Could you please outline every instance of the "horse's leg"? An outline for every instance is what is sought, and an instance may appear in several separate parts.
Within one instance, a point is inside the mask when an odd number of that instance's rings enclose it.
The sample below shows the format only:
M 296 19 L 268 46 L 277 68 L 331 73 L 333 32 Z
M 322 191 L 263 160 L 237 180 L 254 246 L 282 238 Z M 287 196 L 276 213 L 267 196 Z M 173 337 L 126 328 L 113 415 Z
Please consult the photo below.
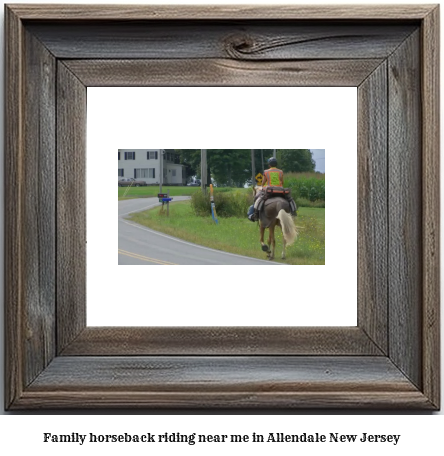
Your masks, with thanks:
M 269 260 L 273 260 L 274 259 L 275 249 L 275 225 L 273 224 L 269 229 L 269 237 L 268 241 L 269 249 L 268 258 Z
M 282 259 L 285 259 L 286 257 L 286 242 L 284 236 L 283 238 L 283 246 L 282 255 Z
M 268 246 L 264 243 L 264 239 L 265 229 L 261 223 L 260 226 L 260 242 L 262 247 L 262 251 L 267 252 L 269 251 Z
M 286 243 L 285 238 L 283 234 L 283 228 L 280 219 L 278 219 L 276 225 L 276 226 L 280 227 L 282 234 L 283 247 L 282 248 L 282 259 L 285 259 L 286 257 Z
M 275 255 L 276 242 L 275 231 L 275 227 L 273 227 L 272 244 L 272 254 L 270 259 L 274 259 Z

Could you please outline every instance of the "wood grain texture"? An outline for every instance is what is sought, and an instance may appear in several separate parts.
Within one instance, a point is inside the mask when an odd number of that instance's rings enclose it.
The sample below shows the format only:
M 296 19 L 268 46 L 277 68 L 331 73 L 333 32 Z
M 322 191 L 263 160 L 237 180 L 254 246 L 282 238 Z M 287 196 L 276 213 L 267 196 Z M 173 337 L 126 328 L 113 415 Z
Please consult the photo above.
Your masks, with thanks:
M 159 408 L 223 407 L 227 408 L 266 407 L 299 407 L 324 408 L 383 407 L 387 408 L 410 407 L 430 408 L 427 399 L 384 357 L 229 357 L 174 357 L 58 357 L 27 391 L 16 407 L 38 407 L 43 403 L 52 407 L 129 407 L 141 408 L 147 406 Z
M 420 387 L 422 383 L 422 373 L 421 312 L 423 287 L 422 276 L 422 202 L 421 185 L 422 179 L 421 132 L 421 100 L 419 46 L 420 34 L 418 30 L 388 59 L 389 131 L 389 267 L 390 274 L 389 287 L 389 356 L 411 381 Z
M 407 379 L 384 357 L 309 357 L 296 357 L 288 356 L 271 360 L 267 357 L 218 357 L 206 356 L 168 357 L 164 356 L 148 357 L 132 357 L 126 358 L 110 356 L 102 357 L 58 357 L 51 365 L 33 384 L 33 391 L 57 386 L 60 390 L 73 391 L 81 387 L 88 389 L 102 388 L 114 391 L 127 386 L 134 390 L 176 392 L 181 391 L 210 391 L 226 389 L 226 385 L 230 383 L 234 387 L 232 391 L 247 391 L 252 389 L 268 391 L 278 388 L 282 391 L 295 390 L 296 383 L 299 387 L 306 384 L 311 391 L 320 390 L 339 390 L 346 384 L 354 384 L 357 391 L 385 391 L 390 390 L 411 391 L 415 390 Z M 108 375 L 99 375 L 104 370 Z M 110 385 L 109 376 L 114 380 Z
M 423 134 L 422 139 L 422 157 L 423 163 L 422 176 L 423 222 L 422 226 L 423 234 L 423 281 L 425 285 L 423 289 L 423 318 L 422 325 L 424 350 L 423 355 L 423 389 L 433 403 L 439 406 L 440 402 L 440 333 L 439 329 L 440 315 L 440 196 L 439 188 L 440 150 L 439 128 L 440 122 L 439 106 L 440 102 L 440 87 L 439 58 L 440 45 L 439 34 L 439 5 L 424 19 L 422 30 L 422 53 L 425 57 L 422 68 L 422 79 L 423 83 L 421 91 L 423 112 L 422 123 Z
M 317 20 L 422 20 L 436 5 L 374 5 L 280 5 L 276 6 L 232 5 L 181 6 L 175 5 L 106 5 L 106 9 L 103 5 L 38 5 L 12 4 L 7 6 L 19 17 L 24 20 L 62 20 L 66 21 L 85 20 L 201 20 L 216 20 L 273 19 L 284 20 L 292 19 Z
M 372 340 L 360 328 L 354 327 L 311 328 L 281 327 L 246 328 L 234 327 L 193 328 L 189 327 L 144 327 L 140 328 L 122 327 L 88 327 L 60 354 L 64 356 L 94 356 L 117 355 L 123 356 L 146 355 L 310 355 L 381 355 L 382 353 Z
M 19 20 L 7 9 L 5 15 L 5 111 L 5 171 L 4 175 L 5 197 L 5 327 L 5 408 L 9 407 L 23 392 L 23 334 L 22 330 L 23 316 L 22 270 L 23 266 L 22 223 L 22 205 L 23 185 L 22 172 L 23 150 L 23 113 L 22 109 L 23 95 L 23 86 L 21 74 L 21 63 L 23 30 Z
M 387 156 L 388 126 L 387 81 L 387 65 L 385 61 L 358 88 L 358 304 L 358 325 L 380 348 L 384 354 L 388 353 L 387 325 L 388 321 L 387 279 L 389 275 L 388 264 L 388 191 L 387 173 L 388 161 Z
M 397 390 L 370 392 L 355 392 L 351 384 L 344 384 L 342 391 L 330 391 L 310 392 L 306 391 L 286 392 L 269 392 L 265 391 L 241 392 L 220 392 L 169 393 L 157 392 L 153 393 L 140 391 L 135 392 L 91 391 L 74 391 L 64 392 L 41 390 L 26 391 L 18 403 L 14 403 L 14 410 L 47 408 L 52 409 L 141 409 L 152 408 L 156 410 L 161 409 L 196 409 L 205 410 L 222 409 L 248 412 L 253 410 L 257 413 L 268 413 L 271 409 L 287 413 L 292 409 L 316 409 L 321 410 L 336 409 L 383 410 L 434 410 L 422 393 L 415 391 L 401 392 Z M 229 384 L 227 390 L 231 389 Z
M 24 351 L 26 370 L 24 381 L 25 385 L 31 383 L 53 358 L 56 350 L 55 319 L 55 242 L 56 235 L 55 216 L 55 195 L 56 191 L 55 176 L 56 123 L 55 60 L 35 37 L 26 32 L 25 37 L 24 57 L 25 71 L 28 76 L 25 80 L 24 93 L 25 112 L 24 119 L 24 149 L 26 156 L 22 171 L 22 182 L 25 187 L 23 195 L 23 248 L 26 256 L 23 267 L 23 277 L 27 279 L 23 283 L 24 302 L 23 311 L 25 315 L 24 333 Z
M 160 21 L 133 23 L 122 22 L 116 23 L 91 23 L 53 24 L 43 23 L 29 24 L 28 28 L 57 58 L 98 59 L 188 59 L 204 58 L 240 60 L 329 59 L 387 58 L 418 26 L 412 24 L 386 25 L 380 23 L 377 27 L 366 23 L 349 25 L 345 24 L 309 24 L 305 22 L 241 21 L 186 21 Z
M 87 86 L 214 86 L 357 86 L 383 61 L 379 59 L 287 61 L 235 61 L 227 59 L 183 59 L 174 60 L 67 60 L 63 62 Z
M 16 5 L 6 8 L 6 65 L 7 69 L 6 122 L 6 282 L 6 408 L 38 408 L 118 407 L 331 408 L 439 408 L 439 282 L 438 149 L 438 12 L 436 6 L 277 7 L 116 7 L 65 5 Z M 224 84 L 255 83 L 255 77 L 265 85 L 312 84 L 337 80 L 346 85 L 359 80 L 360 128 L 359 186 L 365 201 L 360 201 L 360 215 L 370 222 L 360 225 L 360 236 L 367 244 L 359 250 L 364 291 L 360 290 L 359 328 L 268 328 L 267 338 L 259 328 L 177 328 L 171 333 L 169 328 L 85 328 L 85 163 L 86 83 L 134 85 L 145 80 L 165 81 L 165 74 L 173 69 L 185 75 L 174 79 L 177 86 L 189 85 L 196 68 L 205 69 L 201 80 Z M 69 27 L 83 21 L 83 31 L 105 24 L 116 27 L 115 52 L 124 52 L 117 25 L 127 20 L 135 24 L 147 19 L 152 28 L 128 36 L 131 52 L 145 52 L 133 39 L 143 34 L 148 55 L 155 54 L 161 71 L 143 77 L 145 61 L 131 61 L 128 55 L 111 63 L 106 61 L 112 54 L 112 38 L 99 27 L 94 40 L 79 39 L 78 49 Z M 57 93 L 57 146 L 54 157 L 48 147 L 53 101 L 51 93 Z M 63 40 L 34 35 L 35 25 L 47 19 L 47 31 L 53 27 L 67 27 Z M 56 269 L 51 269 L 51 241 L 42 237 L 52 229 L 48 215 L 56 205 Z M 37 339 L 35 330 L 48 333 L 57 317 L 57 353 L 46 368 L 40 361 L 49 362 L 52 355 L 50 338 Z M 384 166 L 383 91 L 387 94 L 388 176 L 379 173 Z M 66 52 L 67 61 L 58 61 L 56 81 L 49 46 Z M 388 237 L 384 242 L 383 187 L 388 184 Z M 346 26 L 363 27 L 359 36 L 377 45 L 366 51 Z M 41 185 L 55 159 L 57 180 L 49 190 Z M 384 249 L 388 247 L 387 296 L 384 302 L 384 282 Z M 187 29 L 193 35 L 176 49 L 169 49 Z M 51 275 L 56 282 L 57 309 L 51 307 Z M 79 52 L 98 56 L 89 63 L 75 59 Z M 413 26 L 422 30 L 400 38 L 399 32 Z M 338 59 L 347 47 L 357 58 Z M 28 244 L 31 254 L 35 271 L 26 266 Z M 225 23 L 214 29 L 204 26 L 219 20 Z M 36 195 L 27 195 L 27 177 Z M 391 53 L 386 63 L 374 56 Z M 190 52 L 205 58 L 186 59 Z M 161 53 L 149 37 L 160 41 Z M 177 26 L 179 21 L 188 26 L 181 31 Z M 198 41 L 197 30 L 206 30 Z M 99 44 L 108 41 L 101 54 Z M 383 312 L 388 301 L 389 315 Z M 384 70 L 389 84 L 384 86 Z M 35 325 L 34 314 L 42 323 Z M 48 274 L 39 269 L 48 266 Z
M 86 186 L 85 182 L 86 174 L 86 87 L 59 61 L 57 72 L 57 228 L 57 346 L 59 352 L 75 338 L 86 325 Z

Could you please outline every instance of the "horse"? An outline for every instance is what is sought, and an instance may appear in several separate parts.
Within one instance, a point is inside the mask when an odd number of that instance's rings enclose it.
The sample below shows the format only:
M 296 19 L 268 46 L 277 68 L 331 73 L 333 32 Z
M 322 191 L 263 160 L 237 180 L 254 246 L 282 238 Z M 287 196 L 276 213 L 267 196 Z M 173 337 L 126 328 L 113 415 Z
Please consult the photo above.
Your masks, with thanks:
M 260 240 L 262 251 L 267 252 L 267 257 L 270 261 L 274 259 L 275 253 L 275 228 L 280 226 L 283 234 L 283 242 L 282 259 L 286 259 L 286 246 L 292 245 L 297 238 L 298 234 L 293 219 L 290 214 L 291 210 L 289 202 L 285 198 L 276 196 L 266 200 L 261 211 L 259 216 L 260 232 Z M 264 241 L 265 229 L 269 229 L 269 235 L 267 245 Z M 255 197 L 263 188 L 258 186 L 253 189 Z

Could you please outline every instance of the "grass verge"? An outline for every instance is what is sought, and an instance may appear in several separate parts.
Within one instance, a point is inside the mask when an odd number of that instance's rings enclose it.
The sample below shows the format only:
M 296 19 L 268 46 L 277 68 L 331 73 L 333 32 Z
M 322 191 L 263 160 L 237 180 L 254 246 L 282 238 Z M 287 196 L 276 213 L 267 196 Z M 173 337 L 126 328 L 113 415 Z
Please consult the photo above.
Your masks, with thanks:
M 118 199 L 121 200 L 138 198 L 149 197 L 157 197 L 159 190 L 159 186 L 149 186 L 145 187 L 130 187 L 127 193 L 128 187 L 118 187 Z M 201 188 L 188 186 L 181 187 L 177 186 L 162 186 L 162 193 L 170 192 L 170 196 L 191 196 L 197 192 L 201 192 Z M 253 191 L 249 188 L 239 189 L 233 189 L 228 187 L 226 188 L 216 188 L 214 193 L 223 193 L 230 192 L 234 190 L 250 194 Z
M 170 217 L 158 207 L 151 210 L 132 214 L 130 218 L 134 222 L 175 237 L 197 244 L 219 250 L 255 258 L 266 259 L 266 255 L 261 251 L 259 240 L 260 235 L 258 224 L 253 224 L 246 218 L 231 217 L 227 218 L 219 218 L 219 225 L 215 224 L 211 217 L 196 217 L 193 212 L 189 201 L 170 203 Z M 282 233 L 277 230 L 276 253 L 275 261 L 296 265 L 310 265 L 325 264 L 325 210 L 318 208 L 300 208 L 296 220 L 299 232 L 299 237 L 293 245 L 287 248 L 287 257 L 285 261 L 280 259 L 282 247 Z

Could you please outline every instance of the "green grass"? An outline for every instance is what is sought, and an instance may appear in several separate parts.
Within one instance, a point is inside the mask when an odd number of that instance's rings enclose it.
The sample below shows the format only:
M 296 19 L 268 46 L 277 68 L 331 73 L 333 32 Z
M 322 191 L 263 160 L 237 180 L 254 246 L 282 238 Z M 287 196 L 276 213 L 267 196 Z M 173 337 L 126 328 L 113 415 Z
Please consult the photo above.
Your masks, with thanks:
M 118 187 L 118 198 L 119 200 L 149 197 L 157 197 L 159 190 L 159 186 L 148 186 L 146 187 L 131 187 L 125 197 L 123 196 L 128 188 L 126 187 Z M 168 189 L 170 192 L 170 196 L 192 196 L 194 193 L 202 191 L 200 187 L 196 187 L 186 186 L 182 187 L 176 186 L 162 186 L 162 193 L 167 193 Z M 252 189 L 234 189 L 226 187 L 222 188 L 214 188 L 215 193 L 223 193 L 230 192 L 234 190 L 245 192 L 252 192 Z
M 129 199 L 145 197 L 156 197 L 159 192 L 159 186 L 148 186 L 146 187 L 132 187 L 128 189 L 128 187 L 118 187 L 118 200 Z M 162 193 L 166 193 L 170 190 L 170 196 L 190 196 L 197 191 L 200 191 L 200 187 L 194 187 L 162 186 Z
M 132 215 L 131 220 L 142 225 L 187 241 L 219 250 L 261 259 L 266 259 L 266 254 L 261 251 L 259 240 L 260 235 L 258 225 L 250 222 L 246 217 L 240 218 L 235 217 L 219 218 L 219 225 L 215 224 L 211 217 L 198 217 L 194 215 L 189 201 L 170 203 L 170 214 L 169 218 L 158 208 Z M 293 245 L 287 248 L 287 260 L 280 260 L 282 246 L 282 232 L 277 229 L 276 252 L 275 261 L 296 265 L 325 264 L 325 210 L 316 208 L 300 208 L 296 222 L 299 232 L 299 237 Z M 267 231 L 265 241 L 269 233 Z

